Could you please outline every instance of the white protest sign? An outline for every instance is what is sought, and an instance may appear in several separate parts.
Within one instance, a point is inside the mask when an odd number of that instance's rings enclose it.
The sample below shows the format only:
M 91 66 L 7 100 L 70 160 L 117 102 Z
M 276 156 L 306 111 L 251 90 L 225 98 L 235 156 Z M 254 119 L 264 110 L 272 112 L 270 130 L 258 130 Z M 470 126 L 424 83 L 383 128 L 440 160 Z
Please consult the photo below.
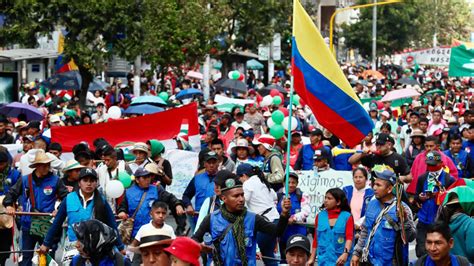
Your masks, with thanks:
M 173 170 L 173 177 L 172 184 L 166 187 L 167 191 L 175 195 L 178 199 L 182 199 L 182 195 L 192 178 L 193 178 L 198 165 L 198 154 L 199 153 L 175 149 L 177 150 L 171 150 L 166 152 L 164 156 L 165 159 L 169 160 Z
M 332 188 L 342 188 L 349 185 L 353 184 L 351 171 L 337 171 L 332 169 L 327 171 L 319 172 L 316 176 L 313 171 L 304 171 L 298 172 L 299 180 L 298 187 L 303 193 L 308 198 L 311 211 L 307 219 L 307 223 L 314 224 L 315 215 L 319 212 L 319 208 L 323 205 L 326 191 Z
M 442 48 L 438 47 L 436 48 L 432 48 L 419 50 L 401 54 L 398 56 L 401 56 L 401 62 L 402 66 L 412 66 L 416 64 L 423 65 L 449 66 L 451 48 Z
M 231 98 L 220 95 L 216 95 L 214 99 L 215 102 L 219 104 L 225 104 L 229 103 L 232 104 L 236 104 L 244 106 L 244 105 L 256 103 L 254 102 L 256 101 L 252 100 L 243 99 Z

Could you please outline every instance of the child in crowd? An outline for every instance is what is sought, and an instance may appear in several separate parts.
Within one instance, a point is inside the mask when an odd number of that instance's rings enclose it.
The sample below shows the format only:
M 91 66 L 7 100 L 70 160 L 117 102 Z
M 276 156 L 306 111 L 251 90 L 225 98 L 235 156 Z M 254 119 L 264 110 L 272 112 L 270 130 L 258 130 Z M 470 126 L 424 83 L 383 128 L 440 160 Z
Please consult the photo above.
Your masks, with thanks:
M 326 192 L 323 206 L 321 208 L 321 212 L 315 217 L 315 229 L 311 256 L 308 262 L 310 266 L 315 262 L 316 254 L 319 266 L 349 265 L 350 261 L 350 253 L 354 236 L 354 222 L 348 202 L 344 192 L 338 188 L 332 188 Z
M 306 225 L 296 224 L 294 223 L 302 223 L 306 222 L 306 219 L 311 211 L 308 199 L 298 187 L 299 178 L 297 174 L 292 171 L 289 175 L 289 184 L 288 188 L 292 206 L 290 213 L 290 217 L 288 223 L 288 225 L 283 236 L 279 240 L 279 247 L 281 255 L 281 258 L 285 258 L 286 245 L 289 238 L 293 235 L 297 234 L 306 235 Z M 285 190 L 283 187 L 277 194 L 278 200 L 277 209 L 280 214 L 281 212 L 281 201 L 285 195 Z

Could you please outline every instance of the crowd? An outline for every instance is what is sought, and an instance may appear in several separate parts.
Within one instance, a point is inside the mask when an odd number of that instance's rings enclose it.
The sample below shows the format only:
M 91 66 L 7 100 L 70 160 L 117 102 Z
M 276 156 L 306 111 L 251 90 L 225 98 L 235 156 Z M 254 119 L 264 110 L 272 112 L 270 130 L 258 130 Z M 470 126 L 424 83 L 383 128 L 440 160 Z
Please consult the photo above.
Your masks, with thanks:
M 363 102 L 375 126 L 357 147 L 349 147 L 321 125 L 303 100 L 289 101 L 288 90 L 291 85 L 284 73 L 274 76 L 272 89 L 266 89 L 253 73 L 245 82 L 249 90 L 242 94 L 227 90 L 220 91 L 211 84 L 211 99 L 206 102 L 199 95 L 190 100 L 199 103 L 200 148 L 192 147 L 188 142 L 188 136 L 182 132 L 174 138 L 178 149 L 199 152 L 199 161 L 194 175 L 180 199 L 166 189 L 173 183 L 173 166 L 165 157 L 165 144 L 154 139 L 133 143 L 132 158 L 125 156 L 123 149 L 117 148 L 100 138 L 91 143 L 78 142 L 72 150 L 74 158 L 64 162 L 62 144 L 53 142 L 47 133 L 52 127 L 104 123 L 109 119 L 107 110 L 114 105 L 126 110 L 132 100 L 133 79 L 127 83 L 116 79 L 106 91 L 88 92 L 86 108 L 81 108 L 78 97 L 71 91 L 45 91 L 39 83 L 25 84 L 19 101 L 35 107 L 45 115 L 42 121 L 28 121 L 23 115 L 0 118 L 0 144 L 22 144 L 22 149 L 12 156 L 5 146 L 0 146 L 0 194 L 10 222 L 0 227 L 0 251 L 9 251 L 17 240 L 11 228 L 17 226 L 21 236 L 21 265 L 31 265 L 36 250 L 42 256 L 62 250 L 62 264 L 68 265 L 256 265 L 258 259 L 266 265 L 313 265 L 407 265 L 410 261 L 417 265 L 467 265 L 474 262 L 473 178 L 474 174 L 474 79 L 451 79 L 442 68 L 419 69 L 385 66 L 375 74 L 360 66 L 347 64 L 342 67 L 355 92 Z M 307 219 L 311 213 L 308 195 L 299 188 L 299 171 L 329 172 L 334 171 L 352 171 L 353 185 L 328 189 L 314 220 Z M 157 95 L 161 83 L 169 97 L 169 107 L 183 104 L 173 96 L 181 90 L 201 87 L 199 80 L 182 79 L 170 73 L 161 80 L 142 78 L 142 95 Z M 291 108 L 296 124 L 289 139 L 270 130 L 274 111 L 280 111 L 287 117 Z M 216 94 L 255 100 L 252 104 L 225 110 L 218 109 L 212 100 Z M 381 96 L 401 89 L 414 89 L 420 95 L 395 101 L 380 101 Z M 124 176 L 133 177 L 123 193 L 114 196 L 110 189 L 117 180 L 123 182 Z M 286 148 L 290 141 L 288 192 L 285 187 Z M 264 105 L 265 95 L 278 96 L 283 100 Z M 416 259 L 409 257 L 409 244 L 416 240 Z M 10 254 L 0 252 L 0 265 L 4 265 Z M 177 226 L 166 224 L 172 216 Z

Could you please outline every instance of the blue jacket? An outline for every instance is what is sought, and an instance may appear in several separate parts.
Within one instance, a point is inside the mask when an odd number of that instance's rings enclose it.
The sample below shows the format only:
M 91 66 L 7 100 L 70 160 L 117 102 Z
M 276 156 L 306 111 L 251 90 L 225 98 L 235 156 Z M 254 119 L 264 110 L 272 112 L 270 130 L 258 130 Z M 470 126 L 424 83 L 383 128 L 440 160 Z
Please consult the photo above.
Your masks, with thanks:
M 462 148 L 468 153 L 472 161 L 474 162 L 474 141 L 464 141 L 463 144 Z
M 110 258 L 108 257 L 103 259 L 99 262 L 98 266 L 112 266 L 116 265 L 115 260 L 115 258 Z M 79 260 L 81 256 L 79 255 L 75 255 L 72 259 L 71 266 L 84 266 L 89 265 L 85 263 L 85 259 L 84 262 L 80 265 L 79 264 Z M 132 265 L 130 261 L 127 257 L 123 257 L 124 262 L 124 266 L 130 266 Z
M 48 213 L 52 213 L 54 210 L 56 200 L 58 199 L 57 194 L 57 185 L 59 177 L 50 173 L 48 176 L 41 178 L 39 182 L 35 182 L 35 178 L 32 178 L 32 182 L 35 202 L 35 209 L 39 212 Z M 22 189 L 23 193 L 21 203 L 22 203 L 23 211 L 28 212 L 35 211 L 31 208 L 30 193 L 30 188 L 28 180 L 28 175 L 22 177 Z M 31 223 L 31 216 L 27 215 L 23 215 L 20 220 L 21 222 L 21 226 L 23 231 L 29 231 Z
M 183 194 L 182 199 L 185 206 L 186 207 L 191 205 L 191 199 L 195 196 L 195 200 L 194 209 L 195 211 L 199 211 L 205 199 L 214 195 L 214 180 L 215 176 L 211 176 L 206 172 L 197 175 L 191 180 Z
M 351 171 L 352 169 L 352 165 L 348 162 L 349 158 L 354 154 L 343 154 L 345 153 L 334 156 L 333 155 L 333 160 L 334 170 L 343 171 Z M 344 149 L 346 149 L 346 147 L 342 147 L 342 145 L 338 145 L 337 148 Z
M 364 194 L 364 199 L 362 205 L 361 213 L 360 217 L 362 217 L 365 215 L 366 207 L 368 203 L 370 201 L 374 194 L 374 192 L 372 188 L 366 188 Z M 349 204 L 349 206 L 352 198 L 354 186 L 352 185 L 347 186 L 343 187 L 343 190 L 345 193 Z
M 21 176 L 21 173 L 17 170 L 13 168 L 10 168 L 8 172 L 8 174 L 6 178 L 3 182 L 3 191 L 0 190 L 0 196 L 3 195 L 4 195 L 10 190 L 11 186 L 13 186 Z
M 280 238 L 280 242 L 286 243 L 289 237 L 295 234 L 301 234 L 306 235 L 306 227 L 303 225 L 287 225 L 285 232 Z M 301 201 L 303 193 L 302 193 L 300 189 L 297 188 L 294 192 L 290 193 L 291 206 L 290 215 L 293 215 L 301 211 Z M 281 214 L 282 210 L 281 206 L 281 202 L 283 198 L 284 194 L 284 192 L 279 192 L 278 195 L 278 200 L 277 209 L 280 214 Z
M 370 243 L 368 256 L 370 261 L 373 265 L 392 265 L 392 261 L 394 257 L 394 253 L 396 240 L 396 232 L 384 216 L 381 220 L 379 225 Z M 369 235 L 373 228 L 376 220 L 382 209 L 380 201 L 376 199 L 372 199 L 367 206 L 366 213 L 365 226 Z M 400 223 L 396 213 L 396 206 L 392 206 L 387 214 L 396 223 Z M 408 254 L 408 245 L 403 246 L 405 256 Z M 387 205 L 383 204 L 385 208 Z
M 93 204 L 88 204 L 85 209 L 79 197 L 78 192 L 74 192 L 67 195 L 66 200 L 66 206 L 68 221 L 68 225 L 67 234 L 70 241 L 76 241 L 77 238 L 72 228 L 73 224 L 91 219 L 93 216 Z
M 470 178 L 472 173 L 469 172 L 469 169 L 467 169 L 467 161 L 469 157 L 469 154 L 464 150 L 460 150 L 456 158 L 453 154 L 452 154 L 450 150 L 445 150 L 444 153 L 447 156 L 452 160 L 458 171 L 458 177 L 461 178 Z
M 328 214 L 326 210 L 322 210 L 318 215 L 318 222 L 317 231 L 318 245 L 317 249 L 318 257 L 318 265 L 323 266 L 327 265 L 330 266 L 336 265 L 337 259 L 341 256 L 344 251 L 346 240 L 345 232 L 347 222 L 351 215 L 349 212 L 343 211 L 340 213 L 334 226 L 331 229 L 329 222 Z M 349 265 L 350 261 L 348 260 L 345 265 Z
M 422 202 L 418 200 L 419 194 L 422 192 L 427 191 L 428 180 L 427 179 L 428 174 L 426 173 L 419 177 L 418 181 L 417 186 L 415 197 L 416 200 L 421 203 L 421 207 L 418 212 L 418 216 L 419 222 L 426 224 L 430 224 L 434 222 L 439 207 L 436 203 L 436 199 L 432 198 Z M 455 181 L 451 176 L 444 171 L 442 171 L 438 179 L 441 184 L 446 188 Z M 440 188 L 436 187 L 434 192 L 438 192 Z M 422 181 L 422 187 L 420 184 Z
M 227 233 L 220 242 L 219 248 L 222 264 L 224 266 L 235 266 L 242 265 L 239 255 L 237 244 L 233 236 L 232 227 Z M 256 266 L 256 236 L 254 228 L 255 226 L 255 220 L 256 214 L 251 212 L 247 211 L 244 221 L 245 240 L 246 246 L 247 261 L 249 266 Z M 210 224 L 212 240 L 214 242 L 219 239 L 226 230 L 229 225 L 229 223 L 222 215 L 221 211 L 219 210 L 211 214 L 210 219 Z
M 132 238 L 134 238 L 140 227 L 145 224 L 149 223 L 151 219 L 150 214 L 151 206 L 155 200 L 158 200 L 158 188 L 155 186 L 151 186 L 146 189 L 147 193 L 143 202 L 136 214 L 134 220 L 132 234 Z M 126 199 L 128 203 L 128 214 L 130 218 L 133 215 L 138 206 L 145 189 L 141 188 L 136 184 L 134 184 L 126 190 L 125 195 Z
M 314 160 L 314 158 L 313 160 L 315 150 L 314 150 L 312 145 L 311 144 L 307 144 L 302 147 L 298 156 L 297 162 L 295 165 L 296 170 L 313 170 Z M 327 151 L 329 155 L 331 155 L 331 151 L 329 147 L 325 146 L 321 147 Z M 333 164 L 332 155 L 330 159 L 329 157 L 328 163 L 330 164 L 331 168 L 333 168 Z

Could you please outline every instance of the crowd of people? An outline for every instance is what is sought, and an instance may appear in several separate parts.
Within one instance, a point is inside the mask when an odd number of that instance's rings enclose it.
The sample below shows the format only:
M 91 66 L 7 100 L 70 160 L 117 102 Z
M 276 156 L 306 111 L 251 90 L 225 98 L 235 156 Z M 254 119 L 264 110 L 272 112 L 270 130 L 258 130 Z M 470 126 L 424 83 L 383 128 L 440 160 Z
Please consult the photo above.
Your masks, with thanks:
M 182 132 L 174 138 L 179 149 L 197 152 L 199 160 L 195 173 L 179 199 L 166 189 L 173 184 L 173 166 L 165 157 L 165 145 L 155 138 L 132 144 L 133 159 L 101 137 L 90 143 L 78 142 L 72 150 L 74 159 L 64 161 L 62 145 L 52 141 L 46 132 L 53 127 L 108 123 L 107 110 L 114 105 L 126 110 L 132 99 L 133 79 L 125 85 L 118 79 L 105 91 L 88 92 L 86 108 L 81 108 L 79 97 L 68 91 L 46 91 L 38 84 L 25 84 L 20 101 L 38 108 L 44 115 L 43 121 L 27 121 L 26 116 L 0 118 L 0 144 L 21 144 L 23 149 L 12 155 L 5 146 L 0 146 L 0 194 L 11 223 L 5 223 L 0 232 L 0 265 L 5 264 L 17 235 L 11 228 L 18 227 L 22 249 L 20 265 L 31 265 L 35 253 L 53 255 L 59 248 L 63 265 L 254 265 L 260 260 L 266 265 L 383 265 L 467 265 L 474 262 L 474 229 L 472 193 L 474 170 L 474 79 L 452 79 L 440 68 L 415 69 L 385 66 L 376 74 L 357 65 L 341 66 L 376 127 L 356 147 L 349 147 L 321 125 L 311 110 L 302 100 L 290 102 L 288 77 L 277 75 L 271 82 L 274 88 L 267 90 L 253 74 L 245 81 L 249 91 L 243 94 L 212 88 L 211 99 L 206 102 L 199 96 L 193 98 L 199 105 L 200 148 L 192 147 Z M 353 186 L 329 188 L 314 220 L 310 220 L 309 195 L 299 188 L 300 171 L 352 171 Z M 290 132 L 291 138 L 275 137 L 269 126 L 273 111 L 278 110 L 287 116 L 290 108 L 298 125 Z M 201 87 L 199 81 L 166 76 L 164 82 L 171 106 L 184 104 L 172 96 L 181 90 Z M 217 109 L 212 99 L 217 93 L 236 98 L 252 99 L 255 103 L 235 107 L 229 112 Z M 379 100 L 384 94 L 406 88 L 418 91 L 420 95 L 399 102 Z M 113 196 L 108 188 L 123 175 L 133 176 L 132 182 L 119 197 Z M 142 95 L 158 95 L 160 81 L 142 78 Z M 271 92 L 283 96 L 282 102 L 264 105 L 262 99 Z M 416 240 L 416 258 L 409 256 L 409 244 Z M 286 163 L 291 164 L 287 188 L 285 187 Z M 290 155 L 285 153 L 289 141 Z M 166 224 L 174 220 L 176 226 Z

